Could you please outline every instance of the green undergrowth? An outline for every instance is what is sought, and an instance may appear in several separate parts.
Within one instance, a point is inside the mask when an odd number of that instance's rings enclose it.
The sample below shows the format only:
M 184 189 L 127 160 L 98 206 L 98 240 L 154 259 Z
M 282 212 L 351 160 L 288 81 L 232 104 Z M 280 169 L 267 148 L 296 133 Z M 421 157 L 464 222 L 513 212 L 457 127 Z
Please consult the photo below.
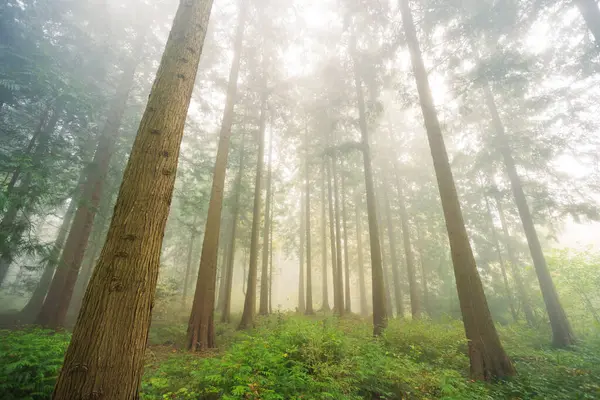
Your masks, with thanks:
M 281 314 L 258 320 L 256 329 L 245 332 L 234 331 L 235 325 L 218 325 L 217 330 L 220 347 L 218 351 L 197 355 L 180 350 L 185 338 L 185 324 L 155 324 L 151 330 L 141 396 L 144 400 L 167 399 L 422 399 L 552 399 L 600 399 L 600 339 L 582 340 L 577 348 L 569 350 L 556 350 L 548 346 L 548 332 L 534 332 L 523 326 L 500 327 L 501 338 L 519 373 L 516 378 L 488 385 L 468 379 L 468 360 L 465 354 L 466 344 L 460 322 L 391 321 L 385 335 L 378 339 L 373 339 L 369 322 L 356 317 L 340 319 L 321 317 L 307 318 Z M 32 329 L 17 331 L 0 331 L 0 399 L 48 399 L 69 339 L 68 334 Z

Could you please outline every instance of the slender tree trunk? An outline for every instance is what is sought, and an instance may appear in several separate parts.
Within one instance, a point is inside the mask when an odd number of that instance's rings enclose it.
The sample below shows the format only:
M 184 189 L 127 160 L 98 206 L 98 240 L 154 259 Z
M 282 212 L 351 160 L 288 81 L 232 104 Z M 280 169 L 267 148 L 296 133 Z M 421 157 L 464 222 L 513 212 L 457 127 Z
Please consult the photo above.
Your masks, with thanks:
M 256 171 L 255 186 L 254 203 L 250 251 L 250 260 L 248 272 L 247 288 L 242 316 L 238 329 L 246 329 L 252 326 L 256 309 L 257 264 L 258 259 L 259 226 L 261 218 L 261 186 L 264 163 L 264 141 L 267 113 L 267 105 L 268 95 L 266 87 L 266 75 L 263 77 L 264 83 L 261 104 L 261 112 L 258 143 L 258 154 Z M 263 74 L 266 74 L 266 70 L 263 64 Z
M 499 150 L 503 156 L 506 169 L 510 181 L 513 194 L 523 226 L 546 307 L 550 321 L 553 334 L 553 344 L 558 347 L 566 347 L 575 343 L 575 337 L 565 312 L 562 306 L 546 262 L 522 185 L 508 141 L 489 83 L 485 81 L 483 87 L 486 104 L 491 114 L 498 141 Z
M 340 198 L 338 185 L 337 162 L 336 157 L 332 157 L 332 173 L 334 194 L 335 220 L 336 244 L 336 273 L 334 277 L 336 283 L 337 291 L 334 292 L 337 299 L 336 311 L 339 316 L 343 316 L 345 311 L 344 302 L 344 290 L 343 275 L 341 229 L 340 206 Z
M 535 327 L 535 318 L 529 297 L 525 288 L 524 282 L 516 256 L 510 242 L 510 234 L 508 230 L 508 226 L 505 219 L 504 212 L 500 198 L 496 199 L 496 204 L 498 211 L 504 236 L 504 240 L 511 267 L 511 271 L 514 278 L 517 291 L 519 295 L 527 322 L 530 327 Z
M 326 158 L 323 158 L 323 162 L 321 166 L 321 179 L 322 183 L 321 198 L 321 234 L 322 256 L 322 272 L 323 276 L 322 287 L 322 305 L 321 310 L 325 312 L 331 311 L 330 310 L 328 295 L 328 280 L 327 257 L 327 240 L 326 227 L 327 223 L 326 216 L 326 173 L 325 175 L 326 167 Z
M 314 315 L 313 305 L 312 286 L 312 269 L 311 236 L 311 225 L 310 180 L 308 142 L 308 130 L 306 130 L 305 135 L 306 142 L 305 145 L 306 150 L 305 159 L 305 218 L 306 250 L 306 304 L 305 315 Z
M 347 313 L 351 313 L 351 303 L 350 280 L 349 252 L 348 245 L 348 226 L 347 222 L 346 199 L 346 193 L 343 172 L 340 177 L 341 183 L 341 193 L 343 233 L 344 245 L 344 274 L 345 292 L 344 290 L 345 297 L 344 302 L 345 306 L 345 310 Z
M 600 10 L 598 4 L 596 0 L 574 0 L 574 2 L 580 11 L 586 23 L 588 28 L 593 35 L 596 43 L 596 46 L 600 48 Z
M 382 188 L 384 204 L 385 218 L 387 222 L 387 228 L 392 272 L 393 276 L 394 286 L 395 303 L 398 317 L 404 317 L 404 308 L 402 288 L 402 283 L 400 275 L 400 267 L 398 261 L 396 246 L 396 239 L 393 227 L 393 223 L 391 217 L 391 212 L 388 191 L 384 184 Z
M 334 204 L 332 181 L 331 160 L 326 161 L 326 166 L 328 193 L 329 217 L 330 243 L 332 258 L 332 278 L 334 299 L 333 311 L 336 312 L 339 310 L 339 296 L 337 296 L 337 281 L 336 277 L 337 263 L 336 238 L 335 229 Z
M 191 230 L 189 242 L 188 246 L 185 276 L 183 282 L 183 289 L 181 301 L 181 311 L 184 312 L 188 303 L 187 299 L 188 297 L 188 291 L 190 284 L 190 278 L 192 270 L 192 266 L 194 247 L 197 231 L 196 232 L 197 217 L 195 214 Z
M 299 284 L 298 293 L 298 302 L 297 313 L 305 313 L 306 309 L 305 298 L 305 281 L 304 260 L 305 238 L 305 225 L 306 221 L 305 214 L 305 199 L 303 196 L 301 199 L 300 214 L 300 220 L 301 222 L 299 230 L 298 235 L 300 239 L 299 252 L 299 275 L 298 280 Z
M 83 300 L 82 308 L 53 394 L 53 400 L 70 400 L 102 397 L 113 400 L 130 400 L 139 398 L 139 389 L 159 267 L 162 240 L 171 202 L 184 126 L 213 1 L 191 0 L 180 4 L 134 144 L 124 175 L 105 244 Z
M 234 198 L 232 216 L 232 223 L 229 246 L 228 250 L 229 252 L 227 267 L 226 282 L 225 295 L 223 303 L 221 318 L 221 322 L 226 323 L 230 322 L 232 288 L 236 245 L 236 238 L 239 219 L 240 199 L 242 188 L 242 181 L 245 157 L 245 138 L 241 136 L 240 163 L 236 178 L 234 189 Z
M 484 198 L 492 240 L 497 254 L 504 286 L 512 317 L 515 322 L 519 321 L 511 289 L 509 283 L 507 274 L 506 267 L 500 246 L 500 243 L 495 228 L 489 200 L 487 196 L 484 196 Z
M 385 244 L 384 225 L 382 219 L 381 213 L 378 211 L 377 213 L 377 217 L 379 232 L 379 236 L 382 250 L 381 254 L 382 260 L 382 266 L 384 277 L 384 285 L 386 310 L 389 317 L 394 317 L 394 301 L 390 287 L 390 283 L 393 279 L 393 272 L 390 280 L 390 273 L 392 272 L 388 265 L 386 258 L 385 250 Z M 404 316 L 404 311 L 403 307 L 397 310 L 397 316 L 401 318 Z M 381 200 L 379 192 L 376 200 Z M 378 210 L 384 208 L 380 203 Z
M 269 300 L 268 298 L 269 303 L 268 306 L 270 315 L 272 312 L 272 295 L 273 273 L 273 218 L 274 211 L 273 210 L 273 206 L 274 194 L 272 189 L 271 192 L 271 215 L 270 219 L 271 221 L 270 225 L 269 246 L 269 251 L 270 255 L 269 260 L 269 282 L 268 280 L 269 288 L 269 294 L 268 292 Z M 272 181 L 271 184 L 272 186 Z
M 266 193 L 265 220 L 263 232 L 263 244 L 262 263 L 261 284 L 260 301 L 259 314 L 264 315 L 269 315 L 269 283 L 270 279 L 269 270 L 269 253 L 270 238 L 271 212 L 271 195 L 272 161 L 273 139 L 273 130 L 270 131 L 269 145 L 268 166 L 266 184 Z
M 426 267 L 425 254 L 425 246 L 422 239 L 421 233 L 418 221 L 415 225 L 417 234 L 417 241 L 419 257 L 419 260 L 421 268 L 422 279 L 423 293 L 423 308 L 426 314 L 430 316 L 432 315 L 430 305 L 429 293 L 428 276 L 428 272 Z
M 66 240 L 61 260 L 52 281 L 48 294 L 36 321 L 39 325 L 57 328 L 64 325 L 89 238 L 98 206 L 104 193 L 104 184 L 109 168 L 110 162 L 129 95 L 134 82 L 135 72 L 140 60 L 140 56 L 145 40 L 145 35 L 139 33 L 134 46 L 134 53 L 133 60 L 127 65 L 122 74 L 115 99 L 108 114 L 104 129 L 99 139 L 94 158 L 89 168 L 89 174 L 83 188 L 82 195 L 77 208 L 71 229 Z
M 402 231 L 405 257 L 406 257 L 407 276 L 408 276 L 411 301 L 411 311 L 413 319 L 416 319 L 420 317 L 421 309 L 420 305 L 418 283 L 417 285 L 414 257 L 411 244 L 410 236 L 409 217 L 406 208 L 404 194 L 400 182 L 398 182 L 398 202 L 400 210 L 400 214 Z
M 362 230 L 360 212 L 358 197 L 358 194 L 355 199 L 355 208 L 357 243 L 357 253 L 359 285 L 360 307 L 362 317 L 363 316 L 367 316 L 369 314 L 367 302 L 365 277 L 364 264 L 362 237 Z
M 351 42 L 351 46 L 352 56 L 354 60 L 354 79 L 359 115 L 359 121 L 363 151 L 363 157 L 367 205 L 368 221 L 371 253 L 372 279 L 373 313 L 374 335 L 377 336 L 381 334 L 387 325 L 387 317 L 385 303 L 385 288 L 381 249 L 379 238 L 379 228 L 377 218 L 377 209 L 374 188 L 371 156 L 364 98 L 356 55 L 356 38 L 352 35 Z
M 224 184 L 230 143 L 231 131 L 234 115 L 234 109 L 237 97 L 237 87 L 243 38 L 248 1 L 242 0 L 234 45 L 234 56 L 229 77 L 226 104 L 221 127 L 209 203 L 197 280 L 191 313 L 189 320 L 187 334 L 187 346 L 189 350 L 194 351 L 204 350 L 216 347 L 214 328 L 214 314 L 215 292 L 219 242 L 221 226 L 221 213 L 223 198 Z
M 456 283 L 466 336 L 469 341 L 469 356 L 471 363 L 471 374 L 474 379 L 490 380 L 515 374 L 515 370 L 501 344 L 490 313 L 465 226 L 447 152 L 428 80 L 427 72 L 423 60 L 411 11 L 408 0 L 401 0 L 400 6 L 405 34 L 410 54 L 434 165 L 449 238 Z

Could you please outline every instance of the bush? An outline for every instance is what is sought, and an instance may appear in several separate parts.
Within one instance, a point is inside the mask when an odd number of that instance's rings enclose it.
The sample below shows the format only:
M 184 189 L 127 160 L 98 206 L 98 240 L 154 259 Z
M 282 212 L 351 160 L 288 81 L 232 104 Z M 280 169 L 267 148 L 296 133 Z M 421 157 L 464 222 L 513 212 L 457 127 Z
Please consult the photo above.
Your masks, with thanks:
M 64 355 L 71 336 L 67 333 L 36 329 L 14 331 L 0 330 L 0 398 L 4 400 L 29 400 L 48 399 L 53 391 L 55 381 L 63 361 Z

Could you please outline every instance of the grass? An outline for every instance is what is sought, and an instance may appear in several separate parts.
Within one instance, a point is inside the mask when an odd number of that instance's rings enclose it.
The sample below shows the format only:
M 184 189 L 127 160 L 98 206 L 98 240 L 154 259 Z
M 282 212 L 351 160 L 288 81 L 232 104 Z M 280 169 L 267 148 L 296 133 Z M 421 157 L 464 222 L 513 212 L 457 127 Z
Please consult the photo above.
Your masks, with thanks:
M 530 330 L 522 325 L 500 328 L 501 338 L 518 371 L 518 377 L 489 385 L 468 379 L 468 360 L 465 354 L 466 345 L 460 322 L 400 321 L 392 320 L 383 338 L 373 339 L 369 322 L 356 317 L 339 319 L 324 316 L 309 318 L 280 314 L 258 320 L 256 329 L 245 332 L 237 332 L 234 325 L 219 325 L 217 329 L 220 345 L 219 351 L 201 355 L 188 353 L 180 349 L 185 333 L 185 325 L 160 323 L 150 330 L 150 347 L 147 351 L 141 398 L 146 400 L 165 399 L 410 399 L 523 399 L 600 399 L 600 339 L 583 341 L 573 350 L 557 350 L 549 347 L 549 333 Z M 31 329 L 16 331 L 0 331 L 0 399 L 49 399 L 69 338 L 68 334 Z

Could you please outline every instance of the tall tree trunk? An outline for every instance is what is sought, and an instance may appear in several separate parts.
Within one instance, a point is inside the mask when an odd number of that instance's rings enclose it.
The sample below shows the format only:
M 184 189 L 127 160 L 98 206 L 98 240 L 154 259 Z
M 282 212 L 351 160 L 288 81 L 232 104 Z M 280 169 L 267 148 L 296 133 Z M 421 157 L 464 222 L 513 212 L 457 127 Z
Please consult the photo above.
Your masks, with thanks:
M 345 306 L 345 310 L 347 313 L 351 313 L 351 304 L 350 281 L 349 253 L 348 244 L 348 226 L 347 222 L 346 199 L 346 194 L 344 178 L 343 172 L 340 177 L 341 183 L 341 192 L 342 214 L 342 222 L 344 245 L 344 277 L 345 289 L 344 293 L 345 295 L 344 302 Z
M 337 291 L 334 290 L 337 301 L 335 306 L 336 312 L 339 316 L 343 316 L 345 311 L 344 302 L 343 266 L 342 261 L 341 225 L 340 210 L 340 200 L 338 184 L 337 163 L 337 158 L 332 156 L 332 172 L 334 196 L 334 205 L 335 211 L 334 215 L 335 219 L 336 255 L 336 272 L 334 276 L 336 284 Z
M 400 213 L 404 250 L 406 260 L 407 276 L 408 276 L 411 302 L 411 311 L 413 319 L 416 319 L 420 317 L 421 309 L 420 305 L 419 292 L 416 276 L 414 257 L 411 244 L 410 235 L 409 218 L 406 208 L 403 190 L 400 182 L 398 182 L 398 204 L 400 209 Z
M 270 255 L 269 260 L 269 280 L 268 282 L 269 286 L 269 290 L 268 297 L 269 295 L 268 304 L 269 314 L 273 313 L 272 312 L 272 297 L 273 275 L 273 218 L 273 213 L 274 215 L 273 208 L 274 194 L 271 188 L 271 214 L 270 218 L 271 222 L 270 224 L 269 247 L 269 251 Z
M 270 279 L 269 270 L 269 253 L 270 238 L 271 212 L 271 195 L 272 161 L 273 139 L 273 130 L 271 129 L 269 137 L 269 145 L 268 166 L 266 184 L 266 194 L 265 219 L 263 233 L 262 271 L 261 276 L 261 283 L 260 302 L 259 313 L 262 315 L 269 315 L 269 283 Z
M 490 313 L 465 226 L 449 160 L 443 138 L 428 80 L 427 72 L 423 60 L 411 11 L 408 0 L 401 0 L 400 6 L 405 34 L 410 53 L 422 111 L 431 151 L 449 238 L 456 283 L 466 336 L 469 341 L 469 354 L 471 365 L 471 374 L 474 379 L 490 380 L 515 374 L 515 370 L 501 344 Z
M 377 211 L 377 217 L 379 232 L 379 236 L 382 250 L 381 254 L 382 260 L 382 266 L 384 277 L 384 292 L 387 315 L 393 318 L 394 316 L 394 299 L 390 287 L 390 283 L 393 279 L 393 274 L 387 263 L 385 250 L 385 242 L 384 225 L 382 219 L 381 213 Z M 404 311 L 403 307 L 397 310 L 397 317 L 404 317 Z M 381 193 L 377 193 L 377 200 L 381 202 Z M 378 211 L 384 208 L 380 202 Z M 390 279 L 390 273 L 392 274 Z
M 240 10 L 234 46 L 234 55 L 229 76 L 226 104 L 221 127 L 212 184 L 199 267 L 192 308 L 188 324 L 187 335 L 187 348 L 192 351 L 203 350 L 216 347 L 214 329 L 214 311 L 216 278 L 219 242 L 221 227 L 221 215 L 225 177 L 227 166 L 232 124 L 234 116 L 234 109 L 237 97 L 237 88 L 241 54 L 248 1 L 241 0 Z
M 321 262 L 322 266 L 322 305 L 321 310 L 327 313 L 330 309 L 328 294 L 328 280 L 327 257 L 327 239 L 326 228 L 327 224 L 326 213 L 327 202 L 326 193 L 326 158 L 324 158 L 321 167 L 321 179 L 322 183 L 321 194 L 321 234 L 322 256 Z
M 359 115 L 359 121 L 363 155 L 366 195 L 367 201 L 368 224 L 369 228 L 372 280 L 373 313 L 374 335 L 377 336 L 381 334 L 387 325 L 387 317 L 385 303 L 385 288 L 381 249 L 379 238 L 379 228 L 377 218 L 377 210 L 374 187 L 371 156 L 364 98 L 357 60 L 356 54 L 356 38 L 352 35 L 351 42 L 351 50 L 354 61 L 354 79 Z
M 425 247 L 422 238 L 418 221 L 415 225 L 417 234 L 417 241 L 419 257 L 419 262 L 420 262 L 422 278 L 423 294 L 423 308 L 426 314 L 430 316 L 432 315 L 430 306 L 429 291 L 428 276 L 428 272 L 426 267 L 425 252 Z
M 364 266 L 364 261 L 362 245 L 362 230 L 360 213 L 359 200 L 358 202 L 359 196 L 357 195 L 355 199 L 356 234 L 357 238 L 357 253 L 359 285 L 360 307 L 360 311 L 362 316 L 366 316 L 369 314 L 366 295 L 366 288 Z
M 242 187 L 242 181 L 245 157 L 245 139 L 243 135 L 241 138 L 240 161 L 239 167 L 236 178 L 234 188 L 234 196 L 232 216 L 232 224 L 228 251 L 229 253 L 227 261 L 228 261 L 226 269 L 226 282 L 225 295 L 223 303 L 221 318 L 221 323 L 229 323 L 230 321 L 232 288 L 236 245 L 236 238 L 239 219 L 240 203 L 240 199 Z
M 580 11 L 586 23 L 589 30 L 590 30 L 594 37 L 597 47 L 600 48 L 600 10 L 598 4 L 596 0 L 573 0 Z
M 305 221 L 306 247 L 306 305 L 305 314 L 310 315 L 314 314 L 313 306 L 312 285 L 312 269 L 311 234 L 311 224 L 310 181 L 308 139 L 308 130 L 305 131 L 305 146 L 306 150 L 305 159 Z
M 398 261 L 396 246 L 396 239 L 393 227 L 393 223 L 391 217 L 391 211 L 388 192 L 386 185 L 384 184 L 382 188 L 383 199 L 384 203 L 385 219 L 387 223 L 387 229 L 391 263 L 394 285 L 394 295 L 396 308 L 398 317 L 404 317 L 404 308 L 402 288 L 402 283 L 400 275 L 400 267 Z
M 196 227 L 197 221 L 197 215 L 195 215 L 191 229 L 189 242 L 187 252 L 186 269 L 184 278 L 183 283 L 183 289 L 181 301 L 181 311 L 184 312 L 187 306 L 188 302 L 188 291 L 190 284 L 190 278 L 192 270 L 192 263 L 193 259 L 194 247 L 195 242 L 197 233 Z
M 109 111 L 103 131 L 99 139 L 94 158 L 89 168 L 89 174 L 83 188 L 82 195 L 68 236 L 66 240 L 60 263 L 55 273 L 48 293 L 36 321 L 39 325 L 57 328 L 64 325 L 77 279 L 91 232 L 95 216 L 101 199 L 104 194 L 104 184 L 109 168 L 110 162 L 129 95 L 134 82 L 135 73 L 145 41 L 145 35 L 139 33 L 134 46 L 133 58 L 124 69 L 119 83 L 115 99 Z
M 70 400 L 102 396 L 112 400 L 131 400 L 139 397 L 139 389 L 159 267 L 162 240 L 171 202 L 183 131 L 212 4 L 211 0 L 191 0 L 180 4 L 132 150 L 124 175 L 105 244 L 85 295 L 79 316 L 53 395 L 53 400 Z
M 332 180 L 331 159 L 326 160 L 326 168 L 328 192 L 329 217 L 330 243 L 332 258 L 332 270 L 333 296 L 334 303 L 333 308 L 334 312 L 339 309 L 339 296 L 337 296 L 337 280 L 336 278 L 337 262 L 336 239 L 335 228 L 334 205 Z
M 242 317 L 238 329 L 246 329 L 252 326 L 256 309 L 257 264 L 258 259 L 259 226 L 261 218 L 261 186 L 264 163 L 264 144 L 267 113 L 267 104 L 268 98 L 266 76 L 266 69 L 263 60 L 263 90 L 261 102 L 261 108 L 260 125 L 258 135 L 258 152 L 255 183 L 254 203 L 252 224 L 252 228 L 250 250 L 250 259 L 248 271 L 247 287 Z
M 511 271 L 514 278 L 516 287 L 528 325 L 531 327 L 535 327 L 535 318 L 529 297 L 526 290 L 518 261 L 510 242 L 511 237 L 509 232 L 500 198 L 496 198 L 496 203 L 503 232 L 504 240 L 511 267 Z
M 496 231 L 494 224 L 493 217 L 488 197 L 484 195 L 484 199 L 492 241 L 497 254 L 504 286 L 512 317 L 515 322 L 519 321 L 511 289 L 510 288 L 506 267 L 500 246 L 500 243 Z
M 305 281 L 304 260 L 305 238 L 305 225 L 306 221 L 305 214 L 305 198 L 301 195 L 300 218 L 301 223 L 300 225 L 298 235 L 300 239 L 299 250 L 299 275 L 298 280 L 299 284 L 298 293 L 298 305 L 297 309 L 298 313 L 304 313 L 306 309 L 305 298 Z
M 492 116 L 492 120 L 497 137 L 499 150 L 503 156 L 505 166 L 510 181 L 513 194 L 523 226 L 535 269 L 538 278 L 553 334 L 553 344 L 558 347 L 565 347 L 575 343 L 575 337 L 565 312 L 562 306 L 547 265 L 522 185 L 508 141 L 489 83 L 485 80 L 483 87 L 486 104 Z

